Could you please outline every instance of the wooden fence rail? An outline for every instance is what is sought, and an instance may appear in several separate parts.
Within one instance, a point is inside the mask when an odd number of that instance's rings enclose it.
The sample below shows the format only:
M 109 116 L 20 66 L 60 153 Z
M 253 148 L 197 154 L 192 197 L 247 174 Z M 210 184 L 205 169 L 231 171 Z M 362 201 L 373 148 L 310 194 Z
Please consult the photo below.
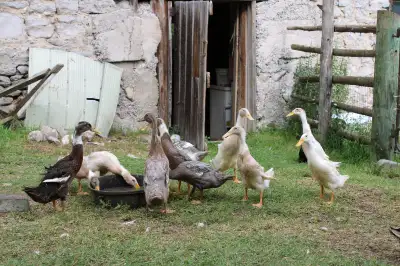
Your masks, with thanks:
M 338 25 L 334 26 L 334 32 L 344 32 L 363 33 L 376 33 L 376 26 L 374 25 Z M 321 31 L 323 26 L 319 25 L 317 26 L 295 26 L 287 27 L 287 30 L 293 30 L 312 31 Z
M 333 76 L 332 79 L 333 84 L 354 85 L 368 87 L 373 87 L 374 85 L 374 77 L 367 77 L 347 76 Z M 299 81 L 302 82 L 311 82 L 315 83 L 319 82 L 319 77 L 317 76 L 307 76 L 305 77 L 298 77 Z
M 333 55 L 335 56 L 356 57 L 375 57 L 375 50 L 367 50 L 347 49 L 333 49 Z M 321 54 L 321 49 L 320 47 L 316 47 L 306 46 L 296 44 L 292 44 L 291 47 L 292 50 L 302 51 L 305 52 Z
M 332 100 L 331 107 L 345 111 L 359 114 L 367 116 L 372 117 L 372 113 L 373 113 L 372 109 L 368 108 L 360 107 L 355 106 L 342 103 L 333 102 Z M 318 104 L 320 102 L 316 99 L 314 99 L 306 97 L 300 95 L 292 94 L 292 97 L 299 100 L 306 102 Z
M 358 142 L 365 145 L 370 145 L 371 143 L 371 139 L 365 136 L 360 135 L 355 133 L 351 133 L 345 130 L 332 128 L 335 132 L 338 135 L 348 140 Z M 316 120 L 312 120 L 314 119 L 307 118 L 307 122 L 309 123 L 311 127 L 315 128 L 319 128 L 318 127 L 319 122 Z

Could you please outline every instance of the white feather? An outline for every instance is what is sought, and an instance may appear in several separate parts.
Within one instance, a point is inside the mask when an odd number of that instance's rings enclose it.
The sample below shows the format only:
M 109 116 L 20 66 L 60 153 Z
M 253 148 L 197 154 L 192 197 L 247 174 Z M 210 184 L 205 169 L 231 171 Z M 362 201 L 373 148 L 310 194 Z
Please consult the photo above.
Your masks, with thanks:
M 57 178 L 49 179 L 42 181 L 45 183 L 62 183 L 66 182 L 69 178 L 71 176 L 66 176 L 68 177 Z

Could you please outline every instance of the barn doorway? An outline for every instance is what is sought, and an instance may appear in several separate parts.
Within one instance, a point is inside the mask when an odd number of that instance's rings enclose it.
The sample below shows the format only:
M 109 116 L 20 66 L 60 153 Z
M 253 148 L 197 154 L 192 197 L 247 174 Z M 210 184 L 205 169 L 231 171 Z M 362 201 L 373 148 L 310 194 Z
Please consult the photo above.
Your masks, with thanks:
M 256 75 L 255 68 L 255 1 L 232 2 L 225 0 L 210 2 L 204 1 L 174 1 L 174 13 L 172 21 L 172 63 L 173 67 L 172 82 L 172 112 L 171 117 L 172 125 L 186 141 L 193 143 L 198 149 L 205 149 L 205 136 L 214 139 L 221 139 L 222 135 L 235 123 L 237 110 L 245 106 L 255 116 Z M 248 131 L 254 128 L 255 123 L 249 123 L 245 126 Z M 209 72 L 210 81 L 206 80 Z
M 231 127 L 232 119 L 231 120 L 232 110 L 233 70 L 231 62 L 233 61 L 233 36 L 235 21 L 235 17 L 231 16 L 231 3 L 213 4 L 213 15 L 209 17 L 208 34 L 208 43 L 207 70 L 210 74 L 210 85 L 206 92 L 206 103 L 205 132 L 206 136 L 213 140 L 221 139 L 222 135 Z

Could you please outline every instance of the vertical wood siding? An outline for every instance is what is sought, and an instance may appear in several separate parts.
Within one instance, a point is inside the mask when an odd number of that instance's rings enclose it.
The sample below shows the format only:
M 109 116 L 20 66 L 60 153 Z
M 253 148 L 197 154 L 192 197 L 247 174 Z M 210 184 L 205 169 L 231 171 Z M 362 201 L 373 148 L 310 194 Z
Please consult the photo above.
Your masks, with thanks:
M 179 1 L 175 2 L 176 12 L 174 31 L 174 48 L 173 55 L 174 59 L 173 110 L 173 117 L 174 123 L 178 128 L 183 138 L 192 143 L 199 149 L 204 149 L 205 139 L 205 106 L 206 84 L 206 71 L 208 28 L 209 6 L 209 2 L 198 1 L 188 2 Z

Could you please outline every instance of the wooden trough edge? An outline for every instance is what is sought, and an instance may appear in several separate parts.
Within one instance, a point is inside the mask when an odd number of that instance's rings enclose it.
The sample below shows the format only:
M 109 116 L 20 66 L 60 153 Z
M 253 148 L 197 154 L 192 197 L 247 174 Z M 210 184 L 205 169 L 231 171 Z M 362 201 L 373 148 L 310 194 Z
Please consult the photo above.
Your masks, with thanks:
M 373 50 L 369 50 L 349 49 L 333 49 L 333 55 L 335 56 L 356 57 L 375 57 L 377 51 Z M 321 54 L 321 49 L 320 47 L 316 47 L 306 46 L 295 44 L 291 44 L 291 49 L 305 52 Z
M 367 137 L 359 135 L 360 134 L 351 133 L 347 131 L 341 129 L 337 129 L 331 128 L 335 133 L 344 138 L 348 140 L 358 142 L 365 145 L 370 145 L 371 143 L 371 139 Z M 307 120 L 311 127 L 316 128 L 318 128 L 319 121 L 308 118 L 307 119 Z
M 354 106 L 342 103 L 332 102 L 331 105 L 334 108 L 342 110 L 349 112 L 355 113 L 367 116 L 372 117 L 372 109 L 368 108 Z M 316 99 L 308 98 L 300 95 L 292 94 L 291 98 L 292 97 L 299 100 L 307 102 L 312 103 L 318 104 L 320 102 Z
M 374 87 L 374 77 L 368 77 L 348 76 L 333 76 L 332 78 L 332 82 L 333 84 L 354 85 L 368 87 Z M 320 78 L 319 76 L 309 76 L 305 77 L 298 77 L 299 81 L 302 82 L 309 82 L 318 83 Z
M 376 25 L 335 25 L 334 28 L 334 32 L 344 32 L 363 33 L 376 33 Z M 321 31 L 323 26 L 319 25 L 317 26 L 293 26 L 287 27 L 287 30 L 294 30 L 313 31 Z

